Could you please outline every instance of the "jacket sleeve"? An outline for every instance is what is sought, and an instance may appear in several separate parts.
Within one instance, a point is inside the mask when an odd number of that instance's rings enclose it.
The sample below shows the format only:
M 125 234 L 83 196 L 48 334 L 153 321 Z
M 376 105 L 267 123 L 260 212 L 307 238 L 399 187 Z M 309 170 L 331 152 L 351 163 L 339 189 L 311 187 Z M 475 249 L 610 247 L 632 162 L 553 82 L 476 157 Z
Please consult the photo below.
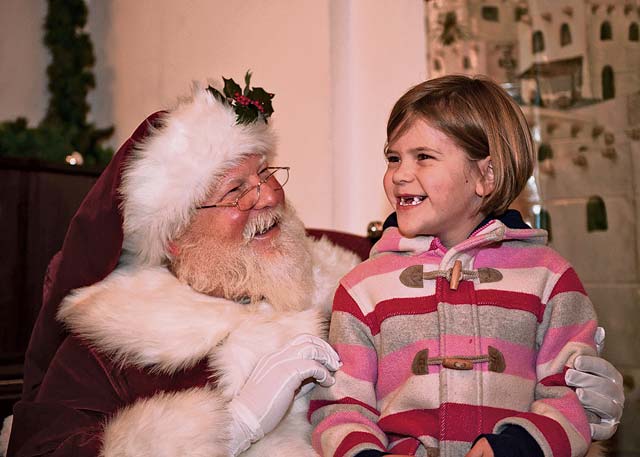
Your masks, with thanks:
M 36 399 L 28 402 L 19 402 L 15 408 L 8 454 L 16 457 L 49 456 L 106 456 L 209 455 L 228 455 L 227 448 L 230 420 L 224 401 L 213 391 L 205 387 L 169 393 L 155 393 L 137 400 L 128 389 L 128 379 L 121 377 L 121 370 L 73 338 L 68 338 L 59 349 L 50 366 Z
M 329 341 L 339 354 L 343 365 L 336 375 L 336 383 L 329 388 L 316 388 L 313 393 L 309 411 L 309 417 L 314 429 L 312 436 L 313 447 L 321 456 L 352 457 L 365 450 L 385 451 L 388 443 L 386 436 L 376 424 L 379 418 L 379 412 L 376 408 L 375 384 L 377 379 L 377 358 L 371 329 L 359 307 L 342 283 L 335 294 L 331 319 Z
M 497 423 L 493 433 L 501 433 L 509 424 L 521 426 L 534 438 L 541 448 L 545 456 L 579 456 L 585 454 L 591 441 L 588 421 L 584 410 L 575 393 L 565 382 L 564 373 L 572 364 L 576 356 L 584 354 L 595 355 L 594 337 L 597 324 L 594 308 L 574 270 L 567 266 L 553 286 L 546 304 L 536 340 L 538 348 L 536 363 L 536 381 L 535 397 L 529 412 L 505 419 Z

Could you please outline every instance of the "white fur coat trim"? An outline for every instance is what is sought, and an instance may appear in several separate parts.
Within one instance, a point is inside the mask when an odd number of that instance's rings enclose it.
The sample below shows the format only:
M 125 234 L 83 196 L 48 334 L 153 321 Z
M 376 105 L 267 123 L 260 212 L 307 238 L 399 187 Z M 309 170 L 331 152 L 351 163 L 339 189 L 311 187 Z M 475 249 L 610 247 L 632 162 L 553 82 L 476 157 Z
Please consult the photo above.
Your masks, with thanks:
M 9 442 L 9 438 L 12 426 L 13 416 L 11 415 L 4 418 L 1 431 L 0 432 L 0 457 L 4 457 L 7 456 L 7 451 Z
M 211 351 L 229 332 L 236 325 L 243 314 L 241 305 L 227 300 L 213 298 L 197 293 L 177 280 L 169 271 L 162 267 L 145 268 L 125 267 L 117 269 L 101 282 L 89 287 L 78 289 L 64 299 L 59 308 L 58 317 L 71 331 L 85 339 L 102 352 L 111 355 L 117 361 L 129 365 L 154 367 L 164 372 L 171 372 L 194 365 Z
M 226 373 L 236 373 L 244 380 L 259 356 L 275 350 L 301 332 L 324 336 L 334 291 L 340 278 L 358 262 L 355 255 L 335 246 L 326 240 L 315 241 L 308 238 L 313 259 L 314 293 L 302 312 L 275 312 L 266 303 L 261 309 L 250 311 L 242 304 L 201 294 L 180 282 L 165 267 L 148 267 L 130 266 L 120 267 L 102 281 L 94 285 L 76 290 L 64 299 L 58 311 L 58 317 L 70 330 L 119 362 L 169 373 L 192 366 L 205 357 L 209 358 L 211 367 Z
M 175 393 L 163 393 L 139 401 L 117 413 L 105 426 L 103 438 L 103 445 L 100 455 L 106 457 L 134 456 L 139 457 L 183 456 L 204 457 L 228 456 L 228 434 L 220 431 L 229 428 L 230 420 L 224 401 L 214 392 L 205 388 L 197 388 Z
M 197 205 L 205 199 L 224 171 L 251 154 L 264 154 L 271 159 L 275 150 L 275 137 L 271 128 L 264 122 L 259 120 L 250 124 L 237 125 L 235 111 L 215 98 L 211 93 L 199 85 L 194 83 L 191 97 L 182 99 L 176 107 L 163 117 L 161 128 L 151 128 L 149 136 L 136 146 L 123 174 L 122 184 L 119 190 L 123 198 L 122 208 L 124 219 L 124 249 L 132 253 L 135 260 L 144 265 L 160 265 L 166 256 L 168 242 L 189 222 Z
M 201 457 L 231 456 L 230 447 L 230 435 L 233 428 L 231 416 L 226 405 L 228 401 L 209 388 L 196 388 L 185 391 L 172 393 L 160 393 L 148 398 L 139 400 L 132 405 L 121 410 L 104 424 L 103 445 L 100 453 L 100 457 L 169 457 L 178 456 Z M 310 443 L 311 427 L 306 418 L 306 412 L 308 408 L 308 397 L 301 397 L 295 401 L 289 412 L 275 430 L 265 436 L 240 455 L 244 457 L 313 457 L 317 456 Z
M 72 332 L 80 336 L 100 351 L 109 355 L 122 364 L 150 368 L 155 371 L 170 373 L 193 366 L 206 357 L 225 371 L 224 354 L 231 350 L 237 354 L 228 361 L 233 366 L 237 365 L 245 352 L 253 353 L 277 348 L 290 338 L 300 333 L 322 334 L 323 317 L 313 309 L 301 312 L 276 313 L 266 308 L 260 312 L 245 311 L 245 306 L 228 300 L 210 297 L 196 292 L 180 282 L 164 267 L 121 267 L 96 285 L 76 290 L 62 302 L 57 316 Z

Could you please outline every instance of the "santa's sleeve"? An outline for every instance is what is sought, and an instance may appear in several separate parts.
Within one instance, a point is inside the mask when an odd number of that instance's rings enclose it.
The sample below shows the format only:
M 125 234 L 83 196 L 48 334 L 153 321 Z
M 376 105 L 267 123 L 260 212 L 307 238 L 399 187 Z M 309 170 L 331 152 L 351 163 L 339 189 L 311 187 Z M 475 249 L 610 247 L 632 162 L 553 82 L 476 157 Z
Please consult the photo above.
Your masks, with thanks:
M 224 402 L 216 392 L 204 387 L 169 393 L 161 392 L 137 399 L 132 393 L 118 366 L 114 366 L 73 338 L 68 338 L 59 349 L 45 377 L 37 398 L 33 401 L 17 403 L 15 409 L 8 454 L 15 457 L 50 456 L 100 456 L 215 455 L 226 455 L 230 424 L 230 418 Z

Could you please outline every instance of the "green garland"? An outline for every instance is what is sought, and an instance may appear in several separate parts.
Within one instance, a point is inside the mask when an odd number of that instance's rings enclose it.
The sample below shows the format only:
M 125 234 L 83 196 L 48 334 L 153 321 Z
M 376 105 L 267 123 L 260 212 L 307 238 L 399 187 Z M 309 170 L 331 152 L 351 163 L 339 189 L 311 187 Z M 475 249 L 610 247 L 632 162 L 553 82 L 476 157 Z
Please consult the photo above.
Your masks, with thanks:
M 51 54 L 51 62 L 47 68 L 48 86 L 50 97 L 46 115 L 37 127 L 31 129 L 24 118 L 0 123 L 0 156 L 31 157 L 53 162 L 64 162 L 66 156 L 78 150 L 84 158 L 84 164 L 103 166 L 109 161 L 113 153 L 113 149 L 101 147 L 100 143 L 112 135 L 113 127 L 99 129 L 92 123 L 87 123 L 87 116 L 90 108 L 87 101 L 87 93 L 95 87 L 95 80 L 92 70 L 95 60 L 92 43 L 88 34 L 83 31 L 87 20 L 87 8 L 84 0 L 48 0 L 48 10 L 44 25 L 45 34 L 44 42 Z

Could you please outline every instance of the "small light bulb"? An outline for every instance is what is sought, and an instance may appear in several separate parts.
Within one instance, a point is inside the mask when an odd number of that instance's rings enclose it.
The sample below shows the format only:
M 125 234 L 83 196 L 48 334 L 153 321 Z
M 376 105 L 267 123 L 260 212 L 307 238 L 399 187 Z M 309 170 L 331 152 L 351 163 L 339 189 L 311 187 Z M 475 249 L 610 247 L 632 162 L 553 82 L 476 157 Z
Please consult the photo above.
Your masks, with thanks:
M 83 158 L 82 156 L 79 152 L 75 151 L 71 154 L 66 156 L 65 160 L 68 164 L 73 165 L 79 165 L 79 166 L 83 164 Z

